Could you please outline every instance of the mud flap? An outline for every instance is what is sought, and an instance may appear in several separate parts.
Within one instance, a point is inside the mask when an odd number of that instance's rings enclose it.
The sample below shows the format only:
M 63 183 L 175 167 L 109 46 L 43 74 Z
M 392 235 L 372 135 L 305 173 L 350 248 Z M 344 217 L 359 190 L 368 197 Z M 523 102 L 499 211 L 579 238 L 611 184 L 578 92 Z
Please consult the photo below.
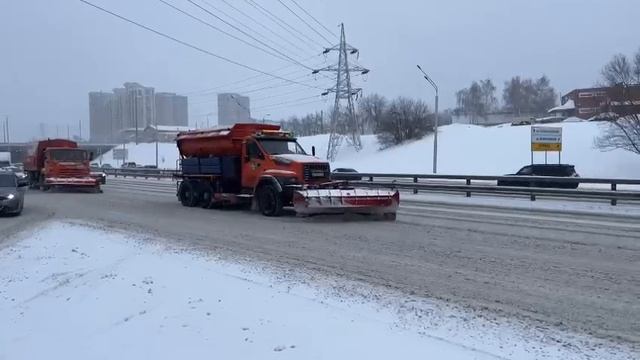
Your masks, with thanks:
M 297 214 L 304 216 L 319 214 L 331 214 L 352 213 L 386 215 L 395 214 L 399 205 L 399 192 L 394 190 L 376 189 L 310 189 L 308 190 L 295 190 L 293 196 L 293 207 Z

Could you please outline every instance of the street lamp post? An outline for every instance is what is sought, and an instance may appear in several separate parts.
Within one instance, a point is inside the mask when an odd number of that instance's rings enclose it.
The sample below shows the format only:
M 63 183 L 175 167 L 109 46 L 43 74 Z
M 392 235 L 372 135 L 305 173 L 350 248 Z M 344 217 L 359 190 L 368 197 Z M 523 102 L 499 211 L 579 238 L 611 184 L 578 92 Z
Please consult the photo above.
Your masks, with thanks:
M 434 131 L 434 139 L 433 162 L 433 173 L 436 174 L 437 172 L 437 151 L 438 129 L 438 108 L 439 92 L 438 87 L 434 81 L 427 75 L 419 65 L 417 65 L 418 69 L 423 73 L 424 77 L 435 90 L 435 108 Z

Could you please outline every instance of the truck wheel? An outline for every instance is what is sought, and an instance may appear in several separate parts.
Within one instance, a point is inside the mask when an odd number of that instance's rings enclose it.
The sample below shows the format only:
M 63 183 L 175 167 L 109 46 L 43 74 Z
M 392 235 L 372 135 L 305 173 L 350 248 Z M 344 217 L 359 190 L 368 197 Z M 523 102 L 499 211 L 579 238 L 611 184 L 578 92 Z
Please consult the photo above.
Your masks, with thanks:
M 264 185 L 259 188 L 257 193 L 258 201 L 258 206 L 260 211 L 263 215 L 272 217 L 281 215 L 283 207 L 282 199 L 280 194 L 274 186 L 270 185 Z
M 211 207 L 213 192 L 211 185 L 206 183 L 202 183 L 204 184 L 201 184 L 200 199 L 200 206 L 203 208 L 207 209 Z
M 179 191 L 179 199 L 183 206 L 193 207 L 197 204 L 197 200 L 196 191 L 195 187 L 193 183 L 189 181 L 183 181 L 180 186 Z

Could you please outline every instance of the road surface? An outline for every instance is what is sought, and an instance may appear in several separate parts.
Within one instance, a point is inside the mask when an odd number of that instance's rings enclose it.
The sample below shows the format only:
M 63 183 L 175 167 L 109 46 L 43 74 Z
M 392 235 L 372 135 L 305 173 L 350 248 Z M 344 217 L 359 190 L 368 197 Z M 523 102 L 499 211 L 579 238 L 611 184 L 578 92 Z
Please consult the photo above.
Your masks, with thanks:
M 182 207 L 178 202 L 172 184 L 150 186 L 143 181 L 110 179 L 102 194 L 51 193 L 28 192 L 23 217 L 0 218 L 0 247 L 10 244 L 17 232 L 47 219 L 79 219 L 106 224 L 111 227 L 142 232 L 196 249 L 237 255 L 385 286 L 416 295 L 441 299 L 473 308 L 578 331 L 640 347 L 640 219 L 598 215 L 586 215 L 439 204 L 426 206 L 415 202 L 402 206 L 396 222 L 375 221 L 359 218 L 346 220 L 340 217 L 299 218 L 292 216 L 269 218 L 244 210 L 208 210 Z

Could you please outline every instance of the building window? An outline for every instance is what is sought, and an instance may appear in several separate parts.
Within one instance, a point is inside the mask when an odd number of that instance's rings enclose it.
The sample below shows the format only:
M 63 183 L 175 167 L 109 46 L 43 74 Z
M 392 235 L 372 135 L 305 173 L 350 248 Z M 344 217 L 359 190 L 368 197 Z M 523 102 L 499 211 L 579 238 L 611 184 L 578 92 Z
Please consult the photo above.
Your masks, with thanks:
M 593 97 L 594 95 L 594 93 L 592 92 L 583 92 L 579 93 L 579 98 L 586 98 Z
M 599 110 L 596 108 L 580 108 L 579 111 L 580 114 L 588 114 L 597 112 Z

